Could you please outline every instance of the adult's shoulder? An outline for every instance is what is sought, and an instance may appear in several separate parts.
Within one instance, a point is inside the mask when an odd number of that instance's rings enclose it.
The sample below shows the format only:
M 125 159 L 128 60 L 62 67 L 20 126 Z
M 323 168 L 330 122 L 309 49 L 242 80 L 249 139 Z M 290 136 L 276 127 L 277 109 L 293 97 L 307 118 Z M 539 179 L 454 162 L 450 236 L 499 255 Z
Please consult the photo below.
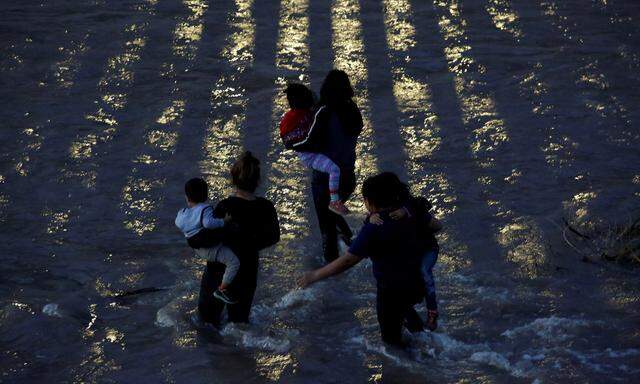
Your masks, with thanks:
M 272 201 L 264 197 L 256 197 L 255 202 L 261 207 L 265 209 L 271 209 L 275 210 L 275 207 Z
M 382 225 L 377 225 L 372 223 L 367 220 L 360 229 L 360 230 L 357 235 L 357 237 L 363 238 L 367 238 L 371 239 L 377 237 L 382 227 Z

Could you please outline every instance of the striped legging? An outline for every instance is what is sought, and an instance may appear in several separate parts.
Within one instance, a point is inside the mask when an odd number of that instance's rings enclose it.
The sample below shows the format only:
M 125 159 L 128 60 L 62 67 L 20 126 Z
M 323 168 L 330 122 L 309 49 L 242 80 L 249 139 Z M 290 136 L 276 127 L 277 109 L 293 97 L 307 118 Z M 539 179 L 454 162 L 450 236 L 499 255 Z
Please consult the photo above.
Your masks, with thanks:
M 324 155 L 319 153 L 303 152 L 298 153 L 300 159 L 304 165 L 317 171 L 329 174 L 329 189 L 331 194 L 337 194 L 339 189 L 340 177 L 340 169 L 331 159 Z

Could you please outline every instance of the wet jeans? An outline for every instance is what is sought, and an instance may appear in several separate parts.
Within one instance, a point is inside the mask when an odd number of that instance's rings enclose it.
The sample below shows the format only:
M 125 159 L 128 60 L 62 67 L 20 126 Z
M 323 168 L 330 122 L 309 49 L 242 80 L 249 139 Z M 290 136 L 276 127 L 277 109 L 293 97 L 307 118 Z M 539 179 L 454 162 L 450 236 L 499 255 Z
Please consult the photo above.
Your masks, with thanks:
M 378 286 L 377 290 L 376 305 L 377 319 L 380 327 L 381 337 L 385 343 L 396 345 L 400 345 L 402 341 L 402 329 L 407 321 L 406 327 L 412 332 L 423 331 L 421 319 L 412 307 L 419 302 L 423 294 L 422 288 L 412 289 L 391 289 Z
M 437 304 L 435 283 L 433 275 L 433 268 L 437 260 L 438 254 L 438 249 L 434 249 L 426 252 L 423 256 L 421 267 L 421 272 L 425 283 L 426 299 L 426 305 L 428 310 L 437 310 Z

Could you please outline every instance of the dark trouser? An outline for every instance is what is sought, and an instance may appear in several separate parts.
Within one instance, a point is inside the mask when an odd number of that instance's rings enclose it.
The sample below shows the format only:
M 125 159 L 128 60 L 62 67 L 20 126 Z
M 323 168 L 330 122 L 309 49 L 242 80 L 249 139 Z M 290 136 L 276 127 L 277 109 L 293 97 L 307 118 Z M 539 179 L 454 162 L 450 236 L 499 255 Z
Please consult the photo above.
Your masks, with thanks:
M 316 171 L 313 171 L 312 180 L 312 191 L 315 209 L 322 237 L 324 258 L 327 263 L 332 261 L 338 257 L 338 248 L 337 244 L 338 232 L 349 240 L 353 234 L 346 220 L 341 216 L 329 211 L 328 206 L 330 199 L 328 182 L 330 178 L 328 174 Z M 340 186 L 339 193 L 341 200 L 346 201 L 351 195 L 355 189 L 356 181 L 354 169 L 341 169 Z
M 225 306 L 223 302 L 213 297 L 213 293 L 220 285 L 225 268 L 224 264 L 213 262 L 208 262 L 202 277 L 198 303 L 198 308 L 202 321 L 210 323 L 219 326 L 222 312 Z M 238 302 L 228 306 L 228 320 L 231 322 L 248 322 L 251 307 L 256 288 L 256 283 L 257 273 L 246 273 L 247 269 L 243 270 L 242 266 L 229 288 L 233 296 Z
M 376 304 L 377 314 L 382 339 L 385 343 L 397 345 L 401 344 L 402 327 L 407 319 L 409 330 L 413 332 L 422 330 L 422 323 L 418 315 L 412 307 L 423 297 L 423 292 L 405 289 L 391 289 L 378 287 Z

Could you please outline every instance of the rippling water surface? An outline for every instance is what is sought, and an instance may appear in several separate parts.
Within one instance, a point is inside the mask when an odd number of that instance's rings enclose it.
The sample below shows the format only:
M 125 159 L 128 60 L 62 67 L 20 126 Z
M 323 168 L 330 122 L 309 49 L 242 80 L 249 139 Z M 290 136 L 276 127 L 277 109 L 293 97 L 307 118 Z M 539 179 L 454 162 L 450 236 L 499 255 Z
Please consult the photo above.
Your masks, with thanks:
M 639 3 L 634 1 L 412 0 L 169 0 L 125 1 L 4 1 L 0 7 L 0 149 L 0 382 L 404 382 L 630 382 L 640 374 L 640 286 L 636 271 L 601 262 L 587 263 L 562 240 L 562 217 L 585 227 L 626 222 L 637 212 L 640 195 L 640 54 Z M 277 122 L 287 106 L 282 91 L 288 81 L 302 81 L 317 90 L 325 73 L 334 66 L 349 72 L 366 123 L 358 149 L 358 180 L 383 169 L 399 173 L 417 193 L 430 196 L 447 229 L 439 236 L 442 250 L 436 273 L 442 316 L 438 332 L 412 337 L 407 352 L 384 348 L 379 339 L 374 304 L 375 290 L 368 261 L 342 276 L 302 291 L 293 291 L 295 275 L 320 264 L 319 237 L 309 196 L 308 175 L 293 153 L 283 150 L 276 133 Z M 194 315 L 202 265 L 186 247 L 172 220 L 183 203 L 182 184 L 188 178 L 202 173 L 210 183 L 215 201 L 229 192 L 227 173 L 232 160 L 245 148 L 263 158 L 263 194 L 275 202 L 281 219 L 282 242 L 262 254 L 259 287 L 250 326 L 227 326 L 219 333 L 198 323 Z M 358 195 L 350 203 L 356 214 L 349 221 L 357 229 L 365 212 Z M 116 300 L 114 294 L 154 286 L 164 289 Z

